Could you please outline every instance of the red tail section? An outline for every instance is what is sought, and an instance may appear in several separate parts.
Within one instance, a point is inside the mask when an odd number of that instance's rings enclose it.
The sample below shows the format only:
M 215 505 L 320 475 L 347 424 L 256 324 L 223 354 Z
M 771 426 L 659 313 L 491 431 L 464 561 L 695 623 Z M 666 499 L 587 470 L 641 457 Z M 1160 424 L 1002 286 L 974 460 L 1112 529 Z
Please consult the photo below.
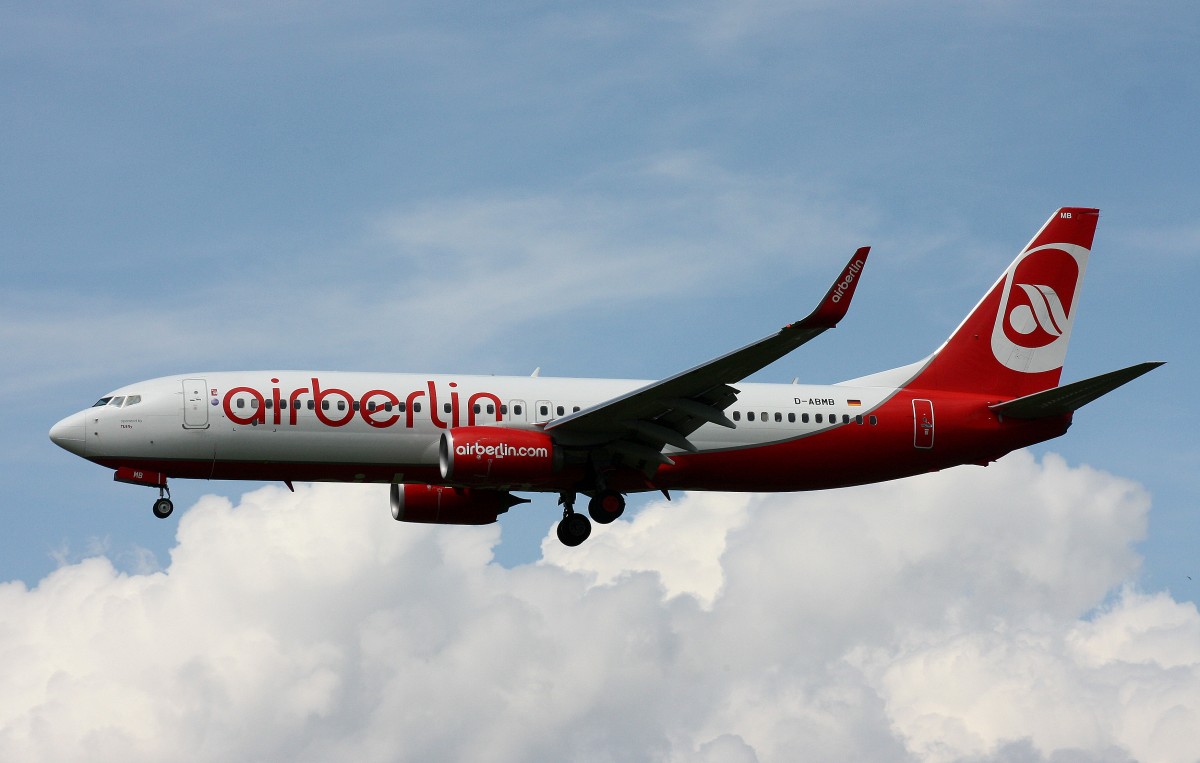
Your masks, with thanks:
M 1098 218 L 1098 209 L 1064 208 L 1056 211 L 909 386 L 930 389 L 993 392 L 1007 396 L 1022 396 L 1057 386 L 1075 316 L 1075 309 Z

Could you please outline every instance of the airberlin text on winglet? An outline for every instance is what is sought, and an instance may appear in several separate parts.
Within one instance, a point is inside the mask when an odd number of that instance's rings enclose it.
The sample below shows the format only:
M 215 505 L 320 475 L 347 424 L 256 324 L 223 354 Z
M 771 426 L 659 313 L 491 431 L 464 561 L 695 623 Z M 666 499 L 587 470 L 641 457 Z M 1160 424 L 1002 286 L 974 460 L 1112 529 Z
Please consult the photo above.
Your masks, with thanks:
M 848 267 L 842 279 L 836 286 L 831 296 L 831 301 L 835 303 L 839 303 L 844 294 L 864 267 L 864 263 L 862 259 L 855 259 Z
M 450 421 L 442 420 L 439 415 L 438 388 L 434 381 L 427 380 L 425 389 L 419 389 L 400 395 L 385 389 L 371 389 L 357 398 L 346 390 L 334 387 L 323 388 L 318 377 L 312 376 L 311 387 L 299 387 L 285 394 L 278 386 L 272 386 L 266 395 L 253 387 L 241 386 L 227 390 L 222 399 L 222 409 L 229 420 L 238 425 L 266 425 L 271 411 L 271 424 L 297 426 L 302 397 L 311 396 L 311 409 L 319 422 L 330 427 L 342 427 L 352 422 L 357 416 L 374 428 L 387 428 L 397 425 L 404 413 L 404 427 L 414 428 L 414 414 L 420 412 L 420 400 L 428 400 L 430 419 L 434 426 L 441 429 L 460 426 L 462 408 L 457 382 L 449 382 Z M 468 396 L 466 406 L 468 427 L 476 423 L 476 404 L 485 400 L 494 407 L 491 421 L 502 422 L 503 410 L 500 398 L 495 393 L 480 391 Z M 247 415 L 239 414 L 235 409 L 239 396 L 241 400 L 250 399 L 251 412 Z M 335 413 L 325 406 L 331 399 L 345 404 Z M 215 403 L 218 390 L 212 388 L 211 393 Z M 271 378 L 272 385 L 279 384 L 279 378 Z

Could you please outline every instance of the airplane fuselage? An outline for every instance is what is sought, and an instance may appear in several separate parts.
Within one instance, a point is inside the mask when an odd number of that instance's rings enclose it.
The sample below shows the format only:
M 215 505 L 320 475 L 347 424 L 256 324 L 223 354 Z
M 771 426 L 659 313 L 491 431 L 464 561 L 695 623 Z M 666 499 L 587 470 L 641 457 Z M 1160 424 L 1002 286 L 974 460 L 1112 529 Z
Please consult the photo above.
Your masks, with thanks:
M 182 478 L 441 484 L 438 447 L 444 430 L 482 425 L 539 431 L 548 422 L 640 388 L 649 382 L 632 380 L 287 371 L 202 373 L 144 381 L 112 392 L 106 401 L 64 421 L 56 438 L 82 456 L 110 468 L 137 468 Z M 987 408 L 1001 397 L 892 387 L 742 383 L 736 403 L 727 412 L 736 428 L 705 424 L 689 437 L 697 452 L 667 446 L 663 451 L 673 463 L 660 466 L 651 485 L 630 472 L 612 486 L 627 492 L 654 489 L 689 489 L 747 491 L 796 491 L 862 484 L 931 471 L 963 463 L 987 463 L 1014 449 L 1063 434 L 1071 416 L 1035 421 L 1004 421 Z M 569 467 L 540 479 L 504 486 L 512 489 L 561 491 L 575 478 Z

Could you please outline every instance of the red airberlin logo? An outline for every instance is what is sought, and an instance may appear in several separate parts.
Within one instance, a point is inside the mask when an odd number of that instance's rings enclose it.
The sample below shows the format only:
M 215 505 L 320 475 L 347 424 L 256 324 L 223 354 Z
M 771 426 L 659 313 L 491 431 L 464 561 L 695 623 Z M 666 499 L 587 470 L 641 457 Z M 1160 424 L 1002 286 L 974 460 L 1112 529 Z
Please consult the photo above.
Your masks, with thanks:
M 1031 254 L 1020 262 L 1011 278 L 1007 302 L 1002 309 L 1004 336 L 1016 346 L 1036 350 L 1052 343 L 1067 333 L 1075 290 L 1079 277 L 1079 267 L 1075 257 L 1057 248 L 1049 248 Z
M 548 458 L 550 454 L 548 447 L 537 447 L 513 446 L 506 443 L 486 444 L 476 441 L 467 443 L 455 444 L 455 455 L 460 456 L 492 457 L 497 458 L 515 457 L 528 458 Z

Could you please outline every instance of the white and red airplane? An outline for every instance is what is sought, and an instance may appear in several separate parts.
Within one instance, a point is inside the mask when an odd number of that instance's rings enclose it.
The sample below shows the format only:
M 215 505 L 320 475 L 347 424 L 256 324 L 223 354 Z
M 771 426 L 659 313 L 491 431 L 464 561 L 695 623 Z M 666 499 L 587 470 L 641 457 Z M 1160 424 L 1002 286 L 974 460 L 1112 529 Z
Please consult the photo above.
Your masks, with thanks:
M 159 488 L 153 514 L 166 518 L 172 511 L 167 478 L 390 483 L 392 515 L 399 521 L 485 525 L 524 500 L 512 491 L 557 492 L 565 512 L 557 536 L 570 547 L 587 539 L 592 524 L 573 508 L 578 494 L 590 496 L 588 514 L 603 524 L 620 517 L 628 493 L 671 490 L 792 491 L 832 488 L 889 480 L 965 464 L 986 464 L 1013 450 L 1065 434 L 1076 409 L 1161 364 L 1145 363 L 1058 387 L 1097 219 L 1096 209 L 1064 208 L 1056 211 L 945 343 L 929 357 L 911 365 L 828 386 L 740 382 L 838 323 L 845 315 L 867 259 L 868 247 L 856 251 L 813 313 L 773 335 L 660 381 L 288 371 L 198 373 L 139 382 L 106 394 L 92 407 L 61 420 L 49 433 L 57 445 L 115 471 L 115 480 Z

